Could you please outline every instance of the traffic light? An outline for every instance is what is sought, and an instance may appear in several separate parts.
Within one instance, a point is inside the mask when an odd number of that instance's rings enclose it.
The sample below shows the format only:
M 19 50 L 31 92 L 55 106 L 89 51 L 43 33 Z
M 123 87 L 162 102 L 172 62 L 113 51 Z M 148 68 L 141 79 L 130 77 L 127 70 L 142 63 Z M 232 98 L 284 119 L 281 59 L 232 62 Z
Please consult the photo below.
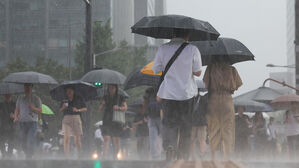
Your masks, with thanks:
M 98 82 L 94 82 L 94 86 L 98 87 L 102 86 L 102 83 Z

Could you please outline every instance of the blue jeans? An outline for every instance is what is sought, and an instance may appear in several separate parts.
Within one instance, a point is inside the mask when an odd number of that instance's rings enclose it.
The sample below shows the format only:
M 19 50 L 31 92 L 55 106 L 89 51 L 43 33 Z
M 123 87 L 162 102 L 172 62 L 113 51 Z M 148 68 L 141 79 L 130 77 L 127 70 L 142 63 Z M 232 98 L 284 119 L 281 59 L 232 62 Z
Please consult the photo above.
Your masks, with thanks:
M 159 159 L 161 155 L 160 148 L 159 149 L 160 144 L 159 135 L 161 134 L 162 124 L 161 119 L 159 118 L 148 118 L 149 137 L 149 138 L 151 157 L 153 160 L 157 160 Z
M 37 145 L 36 135 L 37 129 L 37 122 L 31 121 L 33 122 L 21 122 L 19 123 L 20 129 L 20 142 L 23 150 L 26 156 L 26 158 L 32 158 L 32 157 L 34 153 L 35 148 Z

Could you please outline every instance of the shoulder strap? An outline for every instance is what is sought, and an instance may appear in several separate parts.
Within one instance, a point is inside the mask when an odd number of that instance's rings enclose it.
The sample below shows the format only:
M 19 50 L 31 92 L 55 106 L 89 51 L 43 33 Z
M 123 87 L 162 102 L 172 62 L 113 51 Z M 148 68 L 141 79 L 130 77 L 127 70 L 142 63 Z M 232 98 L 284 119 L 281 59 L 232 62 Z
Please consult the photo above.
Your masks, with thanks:
M 189 43 L 185 42 L 181 44 L 181 45 L 176 51 L 167 64 L 163 72 L 162 73 L 161 80 L 162 78 L 161 82 L 163 81 L 166 74 L 171 66 L 180 54 L 182 51 Z

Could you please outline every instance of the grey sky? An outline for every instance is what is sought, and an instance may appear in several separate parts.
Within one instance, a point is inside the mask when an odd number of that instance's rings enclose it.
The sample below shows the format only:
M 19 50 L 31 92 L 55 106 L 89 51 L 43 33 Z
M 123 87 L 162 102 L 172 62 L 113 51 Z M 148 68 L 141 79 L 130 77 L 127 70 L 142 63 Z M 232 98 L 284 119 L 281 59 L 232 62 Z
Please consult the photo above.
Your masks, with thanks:
M 269 72 L 282 71 L 287 71 L 284 69 L 268 68 L 264 65 L 271 63 L 281 65 L 286 65 L 287 60 L 286 51 L 286 4 L 285 0 L 167 0 L 167 14 L 178 14 L 185 15 L 210 22 L 219 32 L 222 37 L 229 37 L 237 39 L 249 48 L 256 57 L 256 62 L 247 62 L 236 64 L 235 66 L 238 70 L 242 78 L 244 85 L 235 93 L 237 95 L 256 88 L 262 85 L 263 81 L 269 76 Z

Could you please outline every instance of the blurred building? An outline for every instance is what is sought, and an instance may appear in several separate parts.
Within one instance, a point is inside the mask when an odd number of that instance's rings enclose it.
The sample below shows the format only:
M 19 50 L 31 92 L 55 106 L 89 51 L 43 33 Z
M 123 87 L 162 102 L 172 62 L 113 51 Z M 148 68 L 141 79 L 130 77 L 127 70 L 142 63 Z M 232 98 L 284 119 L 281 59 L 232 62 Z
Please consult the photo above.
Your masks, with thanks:
M 79 40 L 84 40 L 85 16 L 85 4 L 83 0 L 0 0 L 0 66 L 4 66 L 9 60 L 19 56 L 28 62 L 32 62 L 36 56 L 44 56 L 52 58 L 65 65 L 71 65 L 73 60 L 75 44 Z M 143 45 L 157 46 L 163 42 L 160 40 L 156 40 L 142 36 L 136 36 L 131 33 L 130 27 L 142 17 L 150 15 L 158 15 L 165 14 L 165 0 L 92 0 L 93 17 L 93 21 L 98 21 L 105 22 L 110 19 L 113 32 L 113 38 L 116 43 L 125 40 L 132 46 L 145 46 Z M 149 47 L 149 56 L 155 51 L 156 47 Z
M 290 68 L 289 67 L 288 69 L 290 81 L 293 82 L 290 84 L 299 88 L 299 16 L 299 1 L 293 0 L 288 0 L 287 3 L 287 64 Z M 292 67 L 296 67 L 295 68 L 291 68 Z

